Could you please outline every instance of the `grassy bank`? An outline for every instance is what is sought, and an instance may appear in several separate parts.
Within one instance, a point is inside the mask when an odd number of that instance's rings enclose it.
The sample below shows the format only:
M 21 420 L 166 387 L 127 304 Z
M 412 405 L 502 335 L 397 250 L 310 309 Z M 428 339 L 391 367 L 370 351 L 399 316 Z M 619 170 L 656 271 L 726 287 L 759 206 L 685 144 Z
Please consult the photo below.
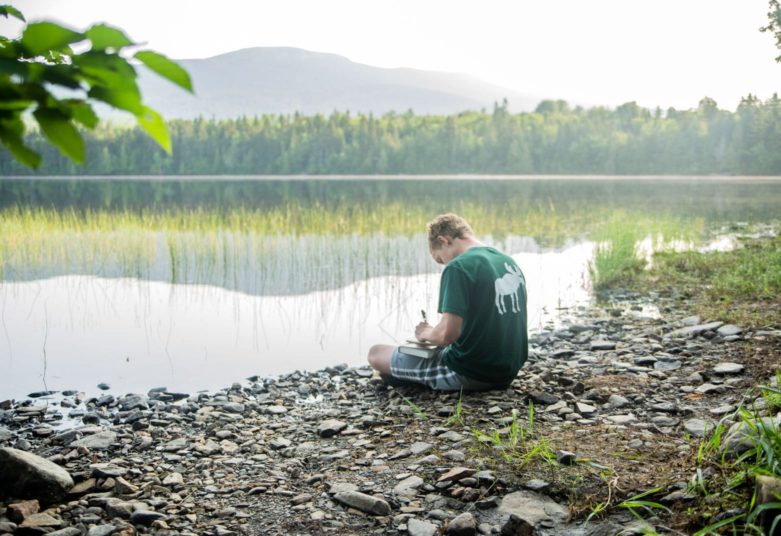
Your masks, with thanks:
M 781 434 L 777 415 L 781 408 L 780 373 L 776 370 L 780 347 L 771 339 L 750 337 L 734 351 L 739 360 L 751 363 L 756 384 L 744 394 L 742 406 L 726 416 L 701 440 L 693 441 L 693 459 L 689 462 L 696 472 L 685 490 L 690 502 L 686 509 L 675 508 L 674 516 L 679 524 L 691 527 L 697 536 L 713 534 L 777 534 L 781 528 Z M 598 249 L 594 265 L 595 287 L 604 292 L 629 289 L 643 293 L 654 292 L 675 309 L 698 315 L 704 320 L 718 320 L 757 330 L 781 328 L 781 237 L 741 239 L 735 250 L 707 252 L 662 250 L 654 253 L 652 265 L 646 270 L 635 249 L 636 240 L 627 229 L 613 229 L 612 248 Z M 739 450 L 735 446 L 735 430 L 740 428 L 743 440 Z
M 600 247 L 593 266 L 596 288 L 603 292 L 623 288 L 644 292 L 655 291 L 664 297 L 672 299 L 704 318 L 753 327 L 781 327 L 781 308 L 778 297 L 781 293 L 781 237 L 740 240 L 737 248 L 731 251 L 700 252 L 696 251 L 656 251 L 653 255 L 653 263 L 649 270 L 633 248 L 634 238 L 629 231 L 621 230 L 615 236 L 612 248 Z

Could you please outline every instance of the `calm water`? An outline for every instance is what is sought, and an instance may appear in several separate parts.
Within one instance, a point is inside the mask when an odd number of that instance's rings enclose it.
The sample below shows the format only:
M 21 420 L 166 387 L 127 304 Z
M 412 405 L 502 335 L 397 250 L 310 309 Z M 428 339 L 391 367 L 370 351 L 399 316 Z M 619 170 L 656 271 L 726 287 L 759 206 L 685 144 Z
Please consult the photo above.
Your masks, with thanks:
M 468 216 L 481 238 L 511 254 L 525 272 L 529 289 L 530 328 L 539 329 L 560 319 L 560 312 L 590 302 L 588 266 L 594 251 L 593 233 L 617 212 L 632 221 L 673 221 L 677 227 L 714 228 L 734 221 L 770 221 L 779 216 L 781 181 L 768 179 L 552 180 L 439 180 L 95 180 L 0 180 L 0 321 L 0 398 L 20 397 L 32 391 L 74 389 L 93 392 L 98 382 L 108 382 L 116 392 L 143 392 L 157 385 L 184 391 L 219 388 L 253 374 L 271 375 L 298 369 L 316 369 L 340 363 L 363 365 L 368 347 L 377 342 L 400 342 L 410 336 L 423 308 L 434 318 L 440 269 L 427 255 L 423 226 L 434 214 L 454 209 Z

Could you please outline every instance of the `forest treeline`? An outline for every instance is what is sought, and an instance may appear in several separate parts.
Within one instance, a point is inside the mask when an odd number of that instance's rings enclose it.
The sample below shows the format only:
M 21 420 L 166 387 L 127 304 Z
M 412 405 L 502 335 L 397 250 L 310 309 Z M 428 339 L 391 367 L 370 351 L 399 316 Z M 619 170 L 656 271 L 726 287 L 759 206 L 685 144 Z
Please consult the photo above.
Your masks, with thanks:
M 703 98 L 695 110 L 648 110 L 632 102 L 613 109 L 571 107 L 564 101 L 542 101 L 534 112 L 509 113 L 506 102 L 495 105 L 492 111 L 468 112 L 446 116 L 426 116 L 407 113 L 376 116 L 336 112 L 328 116 L 274 115 L 228 120 L 174 120 L 169 123 L 174 155 L 167 155 L 139 129 L 109 125 L 84 134 L 87 141 L 87 165 L 72 164 L 36 132 L 29 134 L 29 145 L 44 156 L 44 164 L 35 172 L 17 163 L 5 149 L 0 150 L 0 172 L 4 175 L 129 175 L 236 174 L 437 174 L 462 173 L 509 174 L 692 174 L 781 175 L 781 101 L 776 94 L 765 102 L 751 95 L 742 99 L 735 112 L 720 109 L 711 98 Z

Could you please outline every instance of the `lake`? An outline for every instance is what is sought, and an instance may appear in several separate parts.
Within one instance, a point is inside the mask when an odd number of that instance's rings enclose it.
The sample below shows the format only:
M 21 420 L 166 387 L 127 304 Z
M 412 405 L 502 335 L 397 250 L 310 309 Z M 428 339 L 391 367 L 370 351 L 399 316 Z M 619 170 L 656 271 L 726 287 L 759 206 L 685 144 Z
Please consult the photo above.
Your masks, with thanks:
M 733 177 L 556 178 L 430 177 L 376 178 L 144 178 L 0 178 L 0 367 L 0 399 L 22 397 L 33 391 L 74 389 L 94 393 L 99 382 L 109 383 L 115 392 L 143 392 L 162 385 L 177 391 L 215 390 L 252 375 L 274 375 L 299 369 L 313 370 L 336 364 L 361 365 L 373 343 L 399 343 L 410 337 L 423 309 L 434 319 L 440 269 L 428 256 L 424 224 L 438 213 L 455 211 L 469 219 L 480 238 L 512 255 L 525 272 L 528 286 L 530 329 L 542 330 L 566 321 L 567 312 L 592 301 L 589 268 L 596 243 L 608 241 L 613 227 L 631 227 L 658 248 L 674 242 L 700 246 L 737 224 L 775 221 L 781 206 L 781 179 Z

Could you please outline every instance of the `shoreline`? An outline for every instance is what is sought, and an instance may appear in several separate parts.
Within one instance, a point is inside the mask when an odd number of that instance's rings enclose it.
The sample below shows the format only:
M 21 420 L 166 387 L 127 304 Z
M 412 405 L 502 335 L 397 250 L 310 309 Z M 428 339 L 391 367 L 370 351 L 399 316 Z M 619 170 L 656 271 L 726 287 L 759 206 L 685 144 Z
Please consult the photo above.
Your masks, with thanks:
M 720 419 L 728 418 L 777 363 L 764 357 L 779 349 L 781 331 L 745 330 L 688 316 L 685 306 L 651 295 L 663 318 L 651 318 L 638 311 L 649 296 L 615 295 L 612 303 L 570 311 L 568 327 L 531 336 L 530 358 L 508 390 L 485 393 L 439 393 L 413 388 L 390 388 L 374 380 L 367 368 L 330 367 L 313 373 L 298 372 L 191 396 L 162 392 L 87 400 L 75 406 L 86 408 L 84 427 L 54 431 L 32 400 L 0 408 L 0 447 L 16 447 L 52 460 L 74 477 L 75 487 L 58 498 L 38 522 L 63 534 L 134 534 L 386 534 L 486 534 L 526 527 L 539 535 L 608 534 L 614 528 L 671 527 L 686 534 L 685 508 L 694 500 L 685 494 L 700 440 Z M 654 496 L 672 512 L 656 511 L 648 522 L 637 520 L 621 501 L 659 486 Z M 0 517 L 0 533 L 31 533 L 38 529 Z M 0 501 L 0 513 L 12 501 Z

